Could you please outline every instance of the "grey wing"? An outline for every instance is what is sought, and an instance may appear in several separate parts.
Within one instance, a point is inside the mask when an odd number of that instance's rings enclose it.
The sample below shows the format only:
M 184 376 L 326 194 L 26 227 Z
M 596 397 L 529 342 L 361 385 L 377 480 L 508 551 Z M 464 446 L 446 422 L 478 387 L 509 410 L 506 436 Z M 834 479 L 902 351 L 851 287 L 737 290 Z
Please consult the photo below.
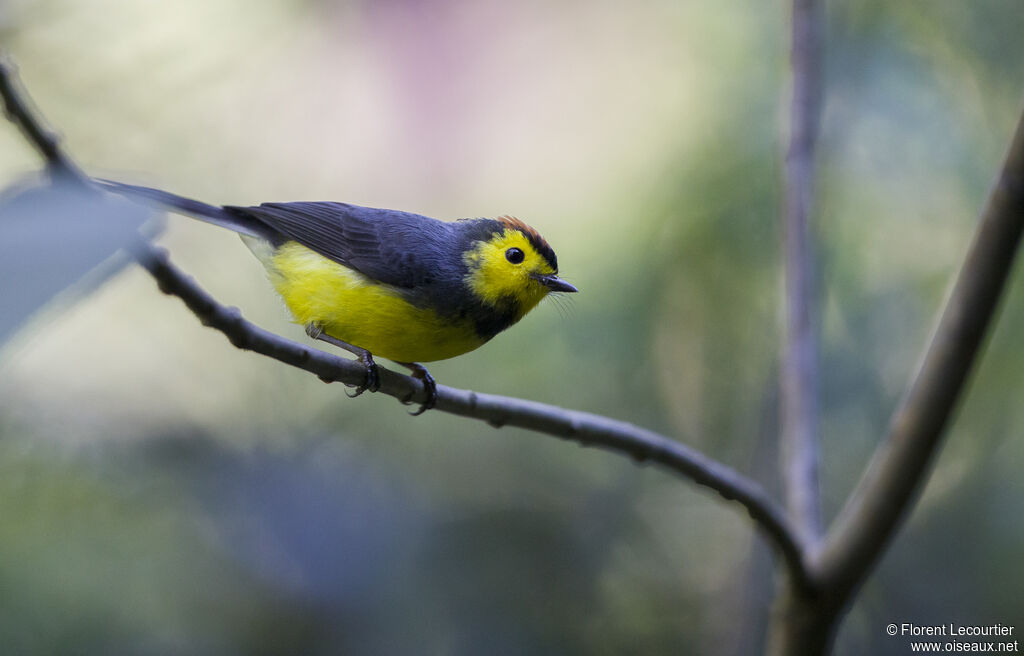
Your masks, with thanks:
M 226 206 L 225 211 L 255 218 L 280 235 L 280 242 L 293 240 L 330 259 L 353 269 L 375 280 L 398 287 L 413 288 L 432 281 L 451 243 L 449 224 L 427 217 L 411 213 L 332 202 L 293 202 L 289 203 L 267 203 L 254 207 Z

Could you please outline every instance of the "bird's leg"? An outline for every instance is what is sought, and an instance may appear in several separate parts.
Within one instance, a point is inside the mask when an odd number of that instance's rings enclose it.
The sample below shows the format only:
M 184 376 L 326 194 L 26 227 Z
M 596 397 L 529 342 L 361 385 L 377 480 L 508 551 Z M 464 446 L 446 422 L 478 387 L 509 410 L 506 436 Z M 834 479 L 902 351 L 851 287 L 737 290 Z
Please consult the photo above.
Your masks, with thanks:
M 309 337 L 335 345 L 356 355 L 364 366 L 366 371 L 365 383 L 355 388 L 354 393 L 347 395 L 353 398 L 368 390 L 372 392 L 377 392 L 380 386 L 378 369 L 371 353 L 365 349 L 348 343 L 324 333 L 322 327 L 316 324 L 311 323 L 306 325 L 305 330 Z
M 417 416 L 434 407 L 437 400 L 437 394 L 436 381 L 423 365 L 416 363 L 397 362 L 398 364 L 411 370 L 414 377 L 422 381 L 428 395 L 427 399 L 416 412 L 409 413 L 413 416 Z M 403 400 L 403 403 L 409 404 L 411 396 Z

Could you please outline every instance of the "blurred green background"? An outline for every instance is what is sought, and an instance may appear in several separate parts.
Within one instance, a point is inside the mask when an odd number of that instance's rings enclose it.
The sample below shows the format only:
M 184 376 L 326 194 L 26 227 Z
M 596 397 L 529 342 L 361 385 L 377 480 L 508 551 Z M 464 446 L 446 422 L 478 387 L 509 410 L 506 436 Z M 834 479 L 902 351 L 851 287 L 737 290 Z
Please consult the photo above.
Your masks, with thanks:
M 414 211 L 442 218 L 515 214 L 540 229 L 558 251 L 563 275 L 582 290 L 566 308 L 548 303 L 478 352 L 430 367 L 440 382 L 609 414 L 677 437 L 776 488 L 776 389 L 779 318 L 778 215 L 786 121 L 788 10 L 783 2 L 461 2 L 0 0 L 0 47 L 12 53 L 36 102 L 89 172 L 221 203 L 327 199 Z M 738 510 L 662 471 L 544 437 L 431 413 L 414 420 L 390 397 L 345 398 L 340 388 L 231 346 L 130 267 L 78 302 L 66 295 L 41 312 L 0 351 L 0 645 L 11 654 L 750 654 L 759 652 L 773 586 L 769 554 Z M 1024 93 L 1024 15 L 1019 0 L 854 1 L 829 5 L 817 231 L 821 283 L 823 491 L 830 519 L 861 473 L 914 365 L 1006 148 Z M 888 622 L 1024 625 L 1023 349 L 1024 269 L 1018 267 L 985 355 L 915 514 L 854 605 L 838 637 L 837 654 L 904 654 L 907 642 L 884 635 Z M 160 243 L 215 296 L 271 330 L 304 341 L 243 244 L 225 231 L 173 216 Z M 40 166 L 11 125 L 0 126 L 0 180 L 7 186 Z M 77 247 L 50 227 L 54 263 Z M 0 296 L 33 292 L 35 281 L 4 279 Z

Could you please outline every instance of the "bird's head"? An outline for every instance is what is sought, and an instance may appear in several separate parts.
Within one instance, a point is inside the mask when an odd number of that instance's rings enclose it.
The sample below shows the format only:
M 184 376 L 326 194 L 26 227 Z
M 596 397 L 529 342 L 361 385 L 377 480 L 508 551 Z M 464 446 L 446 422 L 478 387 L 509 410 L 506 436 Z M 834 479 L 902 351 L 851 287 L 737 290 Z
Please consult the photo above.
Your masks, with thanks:
M 463 256 L 468 272 L 464 281 L 476 298 L 487 305 L 504 308 L 514 307 L 517 321 L 551 292 L 577 292 L 576 288 L 558 277 L 558 268 L 556 254 L 537 231 L 516 218 L 504 216 L 494 220 L 480 220 L 482 238 L 475 240 Z

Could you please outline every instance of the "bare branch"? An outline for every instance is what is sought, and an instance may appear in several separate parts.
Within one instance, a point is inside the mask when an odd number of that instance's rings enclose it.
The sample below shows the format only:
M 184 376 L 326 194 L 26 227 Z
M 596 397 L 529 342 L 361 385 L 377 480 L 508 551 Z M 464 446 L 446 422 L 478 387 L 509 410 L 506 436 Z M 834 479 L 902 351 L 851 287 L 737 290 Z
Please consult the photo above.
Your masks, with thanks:
M 61 149 L 58 136 L 52 131 L 46 128 L 29 107 L 26 93 L 19 93 L 15 64 L 5 55 L 0 52 L 0 95 L 3 101 L 7 117 L 22 130 L 26 139 L 38 149 L 52 172 L 83 181 L 89 179 Z
M 603 447 L 629 456 L 638 462 L 656 462 L 699 484 L 710 488 L 726 499 L 739 502 L 779 550 L 796 578 L 805 584 L 801 550 L 785 517 L 759 486 L 750 479 L 688 447 L 657 433 L 605 417 L 526 400 L 480 393 L 438 385 L 436 410 L 482 420 L 495 427 L 514 426 L 578 442 L 582 445 Z M 297 343 L 260 328 L 243 319 L 237 310 L 221 306 L 189 278 L 168 263 L 165 255 L 157 253 L 140 261 L 158 281 L 163 291 L 181 298 L 203 323 L 222 332 L 236 347 L 253 351 L 315 374 L 327 382 L 338 381 L 353 385 L 361 383 L 365 374 L 365 368 L 357 362 Z M 421 403 L 427 396 L 420 380 L 380 368 L 380 392 L 408 402 Z
M 791 56 L 793 79 L 789 152 L 786 159 L 784 226 L 785 312 L 786 319 L 781 367 L 781 461 L 787 508 L 804 540 L 813 545 L 821 535 L 820 502 L 818 476 L 819 456 L 817 390 L 817 338 L 814 325 L 813 260 L 809 221 L 813 199 L 815 171 L 815 149 L 820 115 L 823 12 L 819 0 L 794 0 L 792 7 L 792 45 Z
M 825 539 L 817 565 L 824 584 L 844 596 L 849 595 L 865 577 L 888 544 L 925 481 L 930 464 L 980 350 L 1011 269 L 1024 226 L 1024 118 L 1022 114 L 997 184 L 990 196 L 963 265 L 918 370 L 892 418 L 886 438 L 878 448 L 866 472 Z
M 785 517 L 759 486 L 750 479 L 688 447 L 657 433 L 605 417 L 526 400 L 485 394 L 438 385 L 436 410 L 482 420 L 495 427 L 515 426 L 578 442 L 582 445 L 603 447 L 629 456 L 638 462 L 653 462 L 663 465 L 697 483 L 710 488 L 726 499 L 738 502 L 763 529 L 799 580 L 804 580 L 801 550 Z M 338 381 L 353 385 L 361 383 L 365 374 L 365 368 L 357 362 L 297 343 L 260 328 L 242 318 L 236 309 L 221 306 L 192 280 L 170 264 L 164 254 L 152 248 L 139 262 L 159 281 L 162 291 L 180 297 L 203 324 L 221 331 L 238 348 L 253 351 L 315 374 L 327 382 Z M 380 373 L 380 392 L 408 402 L 422 402 L 427 397 L 422 383 L 417 379 L 381 368 Z
M 810 587 L 801 544 L 785 515 L 758 484 L 728 467 L 658 433 L 598 415 L 569 410 L 537 402 L 479 393 L 438 385 L 436 410 L 483 420 L 495 427 L 515 426 L 627 455 L 639 462 L 655 462 L 741 505 L 781 555 L 797 588 Z M 339 381 L 353 386 L 363 382 L 365 370 L 361 364 L 275 335 L 245 320 L 237 309 L 222 306 L 193 280 L 171 264 L 164 252 L 141 240 L 132 249 L 137 260 L 156 279 L 162 291 L 179 297 L 203 324 L 222 332 L 236 347 L 258 353 L 313 373 L 326 382 Z M 5 102 L 10 118 L 19 125 L 51 166 L 65 170 L 86 184 L 90 182 L 64 153 L 50 133 L 35 128 L 39 126 L 11 81 L 13 70 L 9 67 L 0 67 Z M 420 380 L 381 368 L 379 391 L 407 402 L 423 402 L 427 392 Z

